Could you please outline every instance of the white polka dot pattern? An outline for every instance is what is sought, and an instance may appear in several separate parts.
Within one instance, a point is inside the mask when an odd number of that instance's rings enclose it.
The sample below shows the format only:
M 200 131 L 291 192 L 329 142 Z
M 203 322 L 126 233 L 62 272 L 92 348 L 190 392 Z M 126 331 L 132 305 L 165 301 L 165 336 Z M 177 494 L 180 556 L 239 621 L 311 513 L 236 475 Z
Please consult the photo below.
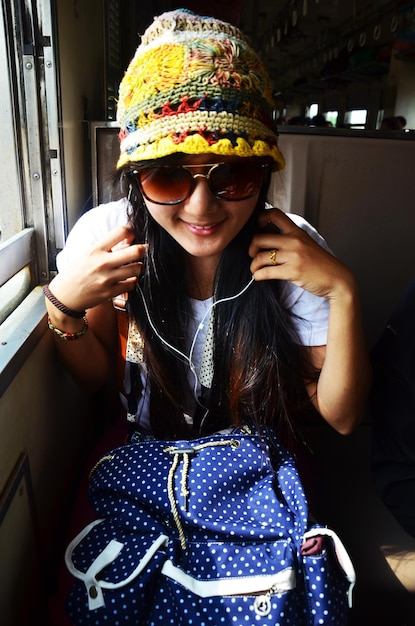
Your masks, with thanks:
M 153 440 L 126 445 L 105 456 L 92 473 L 89 488 L 90 500 L 102 522 L 95 525 L 72 550 L 71 562 L 81 580 L 76 580 L 67 603 L 68 612 L 74 624 L 81 626 L 121 625 L 125 624 L 199 626 L 251 626 L 255 625 L 306 626 L 328 625 L 341 626 L 347 624 L 347 590 L 349 585 L 328 543 L 321 554 L 304 558 L 300 554 L 302 538 L 308 527 L 308 506 L 293 460 L 271 434 L 266 442 L 239 430 L 190 441 L 168 442 Z M 123 545 L 119 555 L 96 575 L 93 584 L 87 583 L 100 555 L 114 538 Z M 167 545 L 163 545 L 138 574 L 134 573 L 154 543 L 162 534 L 168 537 Z M 103 596 L 103 605 L 90 610 L 98 587 Z
M 128 334 L 126 346 L 126 361 L 139 364 L 143 362 L 144 358 L 144 341 L 141 333 L 138 328 L 137 324 L 132 315 L 129 320 L 128 330 Z

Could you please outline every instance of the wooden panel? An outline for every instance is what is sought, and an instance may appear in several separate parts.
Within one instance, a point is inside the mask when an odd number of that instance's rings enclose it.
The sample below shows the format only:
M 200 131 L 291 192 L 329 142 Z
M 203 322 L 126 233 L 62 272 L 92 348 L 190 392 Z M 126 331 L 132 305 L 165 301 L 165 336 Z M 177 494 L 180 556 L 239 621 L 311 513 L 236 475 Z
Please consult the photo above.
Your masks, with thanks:
M 31 623 L 39 608 L 37 604 L 42 596 L 40 592 L 42 576 L 31 576 L 34 571 L 41 572 L 41 552 L 37 530 L 29 464 L 27 455 L 22 455 L 19 460 L 2 495 L 0 502 L 0 607 L 1 622 L 2 626 L 22 626 Z
M 281 133 L 280 144 L 288 166 L 274 177 L 272 202 L 284 210 L 305 216 L 323 235 L 336 255 L 355 273 L 361 287 L 364 319 L 369 345 L 376 341 L 396 304 L 415 276 L 415 265 L 413 249 L 413 235 L 415 228 L 415 214 L 413 204 L 415 193 L 415 178 L 412 173 L 415 160 L 415 141 L 408 135 L 408 139 L 386 138 L 376 134 L 333 131 L 322 135 L 313 132 Z

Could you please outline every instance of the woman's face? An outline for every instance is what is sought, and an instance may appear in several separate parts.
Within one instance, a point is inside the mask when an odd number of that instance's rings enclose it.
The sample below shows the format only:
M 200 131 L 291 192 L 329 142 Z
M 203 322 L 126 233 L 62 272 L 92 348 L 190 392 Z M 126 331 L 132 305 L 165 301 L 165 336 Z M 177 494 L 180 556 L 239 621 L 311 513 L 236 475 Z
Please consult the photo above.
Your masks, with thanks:
M 171 205 L 165 205 L 157 204 L 145 198 L 145 203 L 153 219 L 172 236 L 191 257 L 207 259 L 218 262 L 223 251 L 245 225 L 255 208 L 259 194 L 259 190 L 255 195 L 244 200 L 236 201 L 228 201 L 219 199 L 211 192 L 206 177 L 196 178 L 194 189 L 190 196 L 179 204 Z M 180 164 L 193 166 L 207 164 L 238 161 L 238 158 L 209 155 L 184 157 Z M 192 168 L 193 175 L 207 173 L 208 168 Z

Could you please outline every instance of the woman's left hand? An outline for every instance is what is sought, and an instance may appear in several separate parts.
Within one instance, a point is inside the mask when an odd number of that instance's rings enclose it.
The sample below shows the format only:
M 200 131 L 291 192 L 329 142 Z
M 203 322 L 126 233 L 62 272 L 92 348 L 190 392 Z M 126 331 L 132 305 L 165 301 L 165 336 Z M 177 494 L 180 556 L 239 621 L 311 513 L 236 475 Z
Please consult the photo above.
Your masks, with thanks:
M 260 214 L 260 226 L 265 230 L 254 236 L 248 252 L 252 258 L 251 271 L 256 281 L 277 279 L 289 281 L 315 295 L 329 299 L 330 305 L 327 344 L 323 346 L 312 346 L 308 348 L 312 364 L 320 371 L 318 381 L 307 382 L 307 389 L 312 403 L 326 421 L 339 432 L 345 434 L 351 432 L 361 420 L 364 414 L 371 377 L 371 371 L 361 319 L 359 290 L 353 273 L 334 256 L 323 248 L 279 209 L 269 209 Z M 280 232 L 264 232 L 272 230 L 272 225 L 276 226 Z
M 353 274 L 338 259 L 323 248 L 302 229 L 297 226 L 288 216 L 279 209 L 275 208 L 263 211 L 259 219 L 259 227 L 265 229 L 273 224 L 278 228 L 279 232 L 260 232 L 253 237 L 248 253 L 252 256 L 251 271 L 256 281 L 275 279 L 286 280 L 316 295 L 332 300 L 343 294 L 346 286 L 350 289 L 355 289 L 355 282 Z

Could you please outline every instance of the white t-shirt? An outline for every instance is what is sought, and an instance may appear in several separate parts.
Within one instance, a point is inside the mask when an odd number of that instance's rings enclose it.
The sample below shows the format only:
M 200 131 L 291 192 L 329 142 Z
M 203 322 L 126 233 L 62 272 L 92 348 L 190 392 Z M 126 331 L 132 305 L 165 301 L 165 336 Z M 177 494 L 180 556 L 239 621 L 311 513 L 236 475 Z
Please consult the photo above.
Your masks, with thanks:
M 128 203 L 126 199 L 97 206 L 81 216 L 69 234 L 64 249 L 57 255 L 57 270 L 61 271 L 72 263 L 74 259 L 106 237 L 109 232 L 118 226 L 128 224 Z M 293 320 L 300 342 L 306 346 L 326 345 L 329 313 L 329 302 L 324 298 L 318 297 L 291 283 L 285 281 L 281 293 L 282 301 L 295 315 Z M 191 300 L 192 318 L 189 322 L 189 350 L 192 349 L 191 360 L 195 375 L 189 369 L 189 382 L 196 395 L 200 385 L 198 379 L 201 365 L 206 349 L 205 344 L 213 298 L 203 301 Z M 145 381 L 145 366 L 141 373 L 144 391 L 137 407 L 136 418 L 144 428 L 148 427 L 147 419 L 148 413 L 149 391 Z M 306 231 L 312 238 L 328 251 L 330 250 L 321 235 L 302 217 L 294 214 L 288 214 L 295 224 Z M 127 363 L 125 382 L 128 388 L 129 368 Z M 133 420 L 135 416 L 131 415 L 129 419 Z
M 69 234 L 64 249 L 57 255 L 57 267 L 60 272 L 71 263 L 78 256 L 93 246 L 105 237 L 114 228 L 128 223 L 127 211 L 128 205 L 126 198 L 117 201 L 97 206 L 81 216 Z M 286 281 L 282 290 L 282 300 L 284 305 L 291 309 L 296 316 L 294 321 L 298 335 L 303 345 L 313 346 L 326 344 L 329 309 L 328 301 L 324 298 L 318 297 Z M 302 217 L 294 214 L 287 214 L 298 226 L 307 232 L 310 236 L 327 250 L 330 250 L 322 236 Z

